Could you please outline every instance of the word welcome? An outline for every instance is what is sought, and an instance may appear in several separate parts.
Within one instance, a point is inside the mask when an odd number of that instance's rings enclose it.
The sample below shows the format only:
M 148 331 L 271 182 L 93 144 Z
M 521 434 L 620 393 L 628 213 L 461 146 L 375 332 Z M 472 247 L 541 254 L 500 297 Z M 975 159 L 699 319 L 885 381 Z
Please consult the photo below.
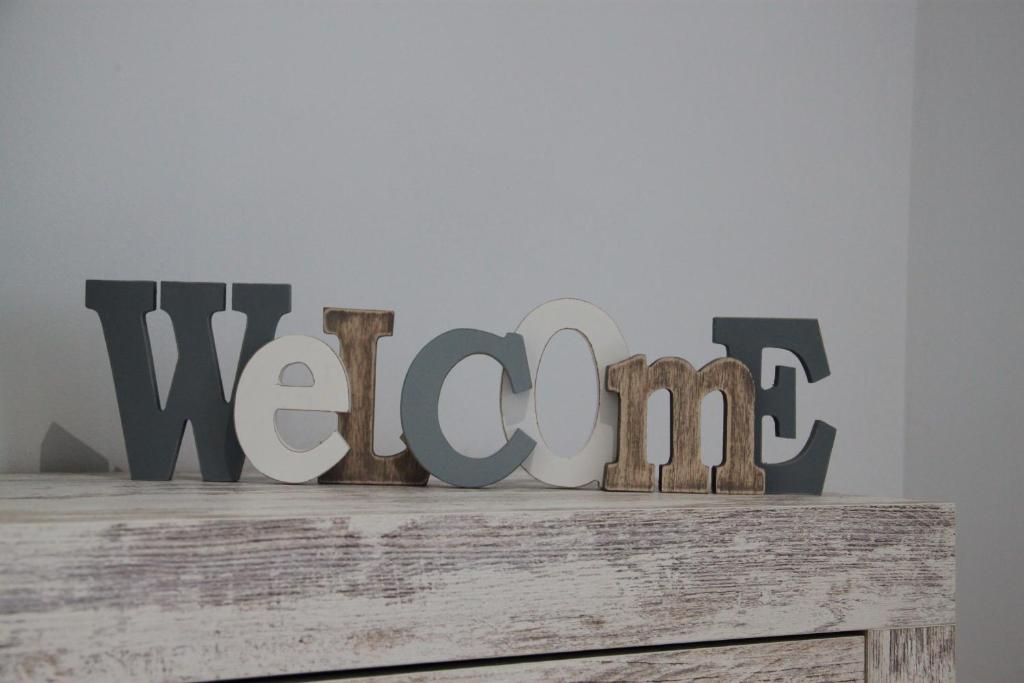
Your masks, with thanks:
M 274 339 L 279 320 L 292 309 L 290 284 L 233 284 L 233 309 L 247 315 L 232 399 L 225 401 L 211 322 L 213 314 L 226 308 L 226 284 L 161 282 L 160 307 L 171 317 L 179 355 L 165 408 L 160 407 L 146 315 L 157 308 L 157 282 L 87 280 L 85 305 L 99 314 L 110 360 L 132 479 L 168 480 L 173 474 L 186 423 L 193 425 L 202 476 L 206 481 L 238 481 L 246 456 L 259 471 L 279 481 L 425 485 L 430 474 L 455 486 L 478 487 L 498 482 L 521 466 L 535 478 L 553 486 L 578 487 L 597 482 L 606 490 L 708 493 L 821 493 L 835 437 L 834 427 L 816 420 L 806 443 L 794 457 L 782 463 L 762 462 L 762 417 L 774 418 L 776 437 L 795 438 L 796 368 L 777 366 L 773 387 L 759 387 L 763 349 L 786 349 L 798 357 L 809 382 L 817 382 L 830 374 L 819 325 L 814 319 L 714 318 L 712 341 L 724 345 L 728 354 L 697 370 L 683 358 L 663 358 L 649 364 L 644 355 L 631 355 L 621 331 L 609 315 L 593 304 L 577 299 L 555 299 L 531 311 L 515 330 L 502 336 L 475 329 L 451 329 L 428 342 L 413 359 L 403 383 L 400 408 L 405 451 L 381 456 L 372 447 L 377 340 L 393 334 L 394 312 L 326 307 L 323 313 L 324 331 L 339 338 L 341 357 L 321 340 L 296 334 Z M 534 384 L 547 341 L 563 329 L 579 331 L 590 347 L 599 376 L 598 416 L 585 445 L 569 458 L 553 453 L 539 431 Z M 503 368 L 499 405 L 507 441 L 487 458 L 471 458 L 455 450 L 441 430 L 437 407 L 446 376 L 463 359 L 480 353 L 495 359 Z M 280 409 L 338 412 L 338 430 L 311 449 L 297 454 L 277 434 L 275 415 Z M 671 394 L 671 455 L 657 479 L 646 454 L 647 402 L 651 393 L 664 388 Z M 704 396 L 717 390 L 725 396 L 723 463 L 712 468 L 703 464 L 700 452 L 700 405 Z M 295 362 L 307 366 L 313 378 L 312 386 L 283 386 L 281 372 Z

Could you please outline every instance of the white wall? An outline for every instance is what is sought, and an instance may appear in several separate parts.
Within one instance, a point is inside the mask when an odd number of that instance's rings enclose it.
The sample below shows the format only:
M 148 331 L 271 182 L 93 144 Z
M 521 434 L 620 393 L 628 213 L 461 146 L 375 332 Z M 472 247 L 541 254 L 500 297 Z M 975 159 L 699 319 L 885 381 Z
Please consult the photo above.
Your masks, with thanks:
M 552 297 L 580 296 L 600 304 L 618 320 L 633 349 L 651 356 L 682 355 L 700 364 L 722 353 L 710 340 L 714 314 L 820 317 L 834 377 L 800 391 L 799 440 L 817 417 L 835 424 L 839 433 L 828 489 L 899 494 L 902 490 L 905 280 L 912 62 L 913 7 L 909 3 L 347 2 L 2 3 L 0 14 L 0 470 L 37 469 L 40 443 L 52 421 L 125 467 L 110 370 L 97 317 L 83 306 L 85 278 L 292 282 L 295 307 L 281 331 L 319 335 L 321 306 L 395 308 L 397 336 L 381 345 L 378 433 L 381 449 L 397 448 L 399 387 L 411 357 L 431 336 L 458 325 L 508 332 L 534 306 Z M 483 452 L 498 442 L 497 365 L 482 360 L 457 376 L 446 413 L 459 442 Z M 582 373 L 577 345 L 559 347 L 577 369 L 549 373 L 552 423 L 587 424 L 582 386 L 550 379 Z M 173 361 L 169 324 L 155 315 L 157 364 L 166 385 Z M 236 354 L 242 321 L 232 313 L 217 322 L 223 345 Z M 797 441 L 770 446 L 775 457 L 796 452 Z M 184 466 L 195 466 L 190 444 Z
M 1020 357 L 1024 328 L 1024 2 L 924 2 L 919 6 L 917 23 L 909 275 L 906 492 L 910 496 L 956 501 L 958 534 L 958 662 L 961 681 L 994 682 L 1023 681 L 1024 609 L 1021 564 L 1024 553 L 1024 508 L 1021 504 L 1024 474 L 1024 368 Z

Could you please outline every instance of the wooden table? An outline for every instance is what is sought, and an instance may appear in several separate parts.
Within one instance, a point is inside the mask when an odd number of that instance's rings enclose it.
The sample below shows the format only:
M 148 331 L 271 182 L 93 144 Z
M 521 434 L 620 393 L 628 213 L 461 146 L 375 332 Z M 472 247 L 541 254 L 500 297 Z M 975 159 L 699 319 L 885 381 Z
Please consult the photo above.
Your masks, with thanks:
M 269 483 L 133 482 L 120 475 L 5 475 L 0 481 L 0 680 L 206 680 L 320 672 L 375 681 L 504 680 L 947 681 L 953 676 L 955 524 L 951 505 L 830 495 L 820 497 L 644 494 L 548 489 L 519 480 L 488 489 L 291 485 Z

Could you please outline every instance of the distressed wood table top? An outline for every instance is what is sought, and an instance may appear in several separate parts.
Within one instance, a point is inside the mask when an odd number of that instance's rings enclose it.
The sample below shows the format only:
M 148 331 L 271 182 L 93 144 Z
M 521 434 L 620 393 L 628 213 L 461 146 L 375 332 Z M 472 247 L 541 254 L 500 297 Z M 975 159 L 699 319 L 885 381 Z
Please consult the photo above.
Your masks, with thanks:
M 5 475 L 0 482 L 0 680 L 26 676 L 81 680 L 191 680 L 313 672 L 560 652 L 954 624 L 954 513 L 951 505 L 847 496 L 733 496 L 557 490 L 519 479 L 483 490 L 425 487 L 283 485 L 260 481 L 216 485 L 181 478 L 170 482 L 137 482 L 113 475 Z
M 268 519 L 299 516 L 312 519 L 345 516 L 429 514 L 601 511 L 664 511 L 810 507 L 817 508 L 850 505 L 929 505 L 918 501 L 902 501 L 898 499 L 828 494 L 822 496 L 780 495 L 769 496 L 609 492 L 596 489 L 555 489 L 525 476 L 514 476 L 494 486 L 481 489 L 454 488 L 432 479 L 428 487 L 348 485 L 282 484 L 256 476 L 234 483 L 203 482 L 187 475 L 167 482 L 133 481 L 123 474 L 96 475 L 0 474 L 0 523 L 169 520 L 230 519 Z

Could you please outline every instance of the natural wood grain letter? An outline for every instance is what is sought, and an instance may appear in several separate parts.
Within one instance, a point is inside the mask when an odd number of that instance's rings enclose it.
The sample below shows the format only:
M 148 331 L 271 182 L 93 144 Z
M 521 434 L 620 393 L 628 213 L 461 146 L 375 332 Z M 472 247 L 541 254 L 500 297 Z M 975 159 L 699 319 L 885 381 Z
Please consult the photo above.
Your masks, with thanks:
M 393 456 L 378 456 L 373 449 L 376 350 L 379 337 L 391 336 L 393 331 L 394 311 L 324 308 L 324 332 L 338 336 L 343 363 L 348 373 L 351 396 L 351 412 L 339 414 L 339 431 L 351 447 L 349 454 L 330 470 L 319 478 L 320 483 L 388 484 L 396 485 L 426 485 L 429 473 L 415 459 L 408 448 Z
M 765 489 L 764 470 L 754 462 L 754 448 L 755 384 L 749 369 L 741 362 L 732 358 L 720 358 L 709 363 L 697 373 L 699 386 L 696 400 L 691 408 L 696 419 L 694 431 L 690 437 L 697 451 L 696 458 L 700 462 L 699 446 L 700 442 L 700 402 L 709 392 L 720 391 L 725 398 L 723 463 L 714 468 L 714 488 L 716 493 L 763 493 Z M 683 490 L 672 488 L 673 476 L 672 461 L 662 468 L 662 490 L 667 491 Z
M 741 362 L 728 358 L 716 359 L 697 372 L 687 360 L 676 358 L 662 358 L 647 366 L 645 355 L 637 355 L 607 368 L 608 389 L 620 394 L 620 416 L 617 462 L 606 464 L 603 488 L 612 491 L 654 491 L 654 466 L 646 461 L 647 404 L 650 393 L 664 388 L 670 392 L 670 461 L 661 468 L 661 490 L 666 492 L 707 493 L 712 490 L 712 472 L 700 459 L 700 411 L 702 398 L 713 391 L 721 391 L 725 397 L 725 431 L 723 464 L 714 468 L 714 491 L 725 493 L 760 493 L 764 491 L 764 471 L 754 463 L 754 383 L 749 371 Z

